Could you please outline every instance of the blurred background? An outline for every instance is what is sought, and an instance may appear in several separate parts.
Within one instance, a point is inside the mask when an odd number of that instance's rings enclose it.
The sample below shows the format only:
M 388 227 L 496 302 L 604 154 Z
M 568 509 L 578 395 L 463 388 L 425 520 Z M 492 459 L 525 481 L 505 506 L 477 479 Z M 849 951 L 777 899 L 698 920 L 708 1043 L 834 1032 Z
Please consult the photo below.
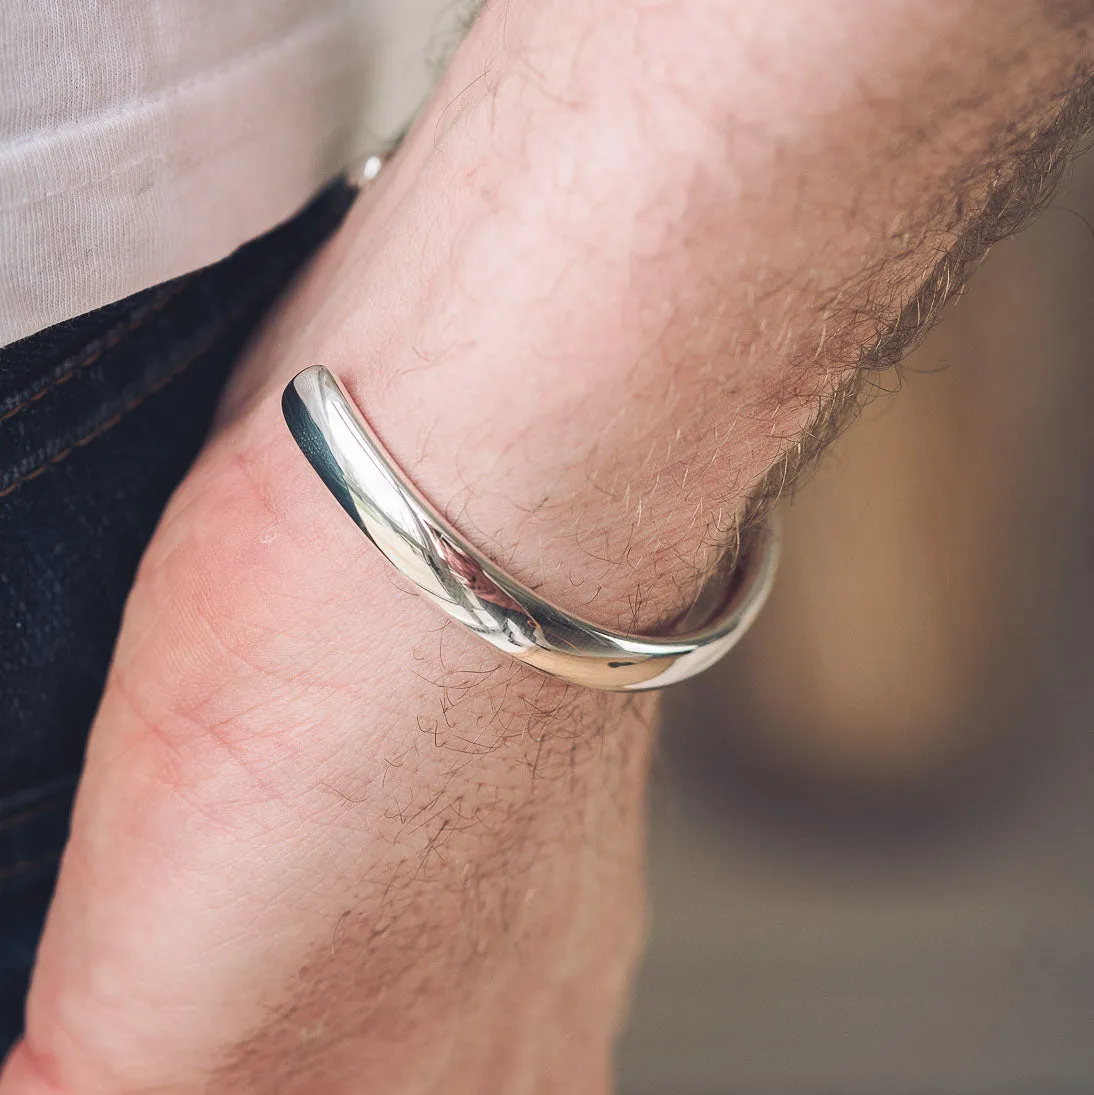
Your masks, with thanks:
M 785 560 L 772 600 L 752 633 L 719 668 L 669 694 L 653 787 L 650 865 L 651 937 L 618 1067 L 622 1095 L 1090 1095 L 1094 1090 L 1094 331 L 1094 155 L 1082 156 L 1052 205 L 1028 231 L 993 251 L 962 299 L 899 372 L 878 377 L 878 396 L 786 508 Z

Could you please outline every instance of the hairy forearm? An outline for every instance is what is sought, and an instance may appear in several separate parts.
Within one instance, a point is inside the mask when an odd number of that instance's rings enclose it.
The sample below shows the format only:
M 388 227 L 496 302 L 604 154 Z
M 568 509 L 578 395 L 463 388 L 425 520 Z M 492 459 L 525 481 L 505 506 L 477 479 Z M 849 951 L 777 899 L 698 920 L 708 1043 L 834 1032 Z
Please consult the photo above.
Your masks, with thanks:
M 345 260 L 321 287 L 328 336 L 314 353 L 346 375 L 371 420 L 423 489 L 493 552 L 549 595 L 612 622 L 655 622 L 695 587 L 765 471 L 810 436 L 820 406 L 864 364 L 895 357 L 991 241 L 1000 216 L 1011 230 L 1052 164 L 1044 157 L 1025 168 L 1016 160 L 1086 88 L 1075 90 L 1089 60 L 1083 20 L 1046 5 L 851 3 L 596 5 L 556 3 L 488 7 L 374 203 L 363 203 L 337 244 Z M 933 274 L 940 290 L 916 300 Z M 1012 197 L 985 215 L 994 193 Z

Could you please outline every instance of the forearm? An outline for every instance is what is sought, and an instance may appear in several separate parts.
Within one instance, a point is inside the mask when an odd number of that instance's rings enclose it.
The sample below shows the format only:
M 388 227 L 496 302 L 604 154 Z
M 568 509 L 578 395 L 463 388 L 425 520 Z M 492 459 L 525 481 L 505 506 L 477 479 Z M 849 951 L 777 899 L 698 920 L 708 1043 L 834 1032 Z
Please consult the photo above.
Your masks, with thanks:
M 933 317 L 1002 224 L 1012 227 L 1032 203 L 1021 187 L 1004 210 L 988 207 L 1019 173 L 1046 183 L 1045 162 L 1025 167 L 1017 158 L 1060 116 L 1087 56 L 1080 33 L 1010 5 L 1003 19 L 979 5 L 891 5 L 831 7 L 819 26 L 816 5 L 801 5 L 799 34 L 786 34 L 787 8 L 736 4 L 731 21 L 717 4 L 687 27 L 677 5 L 638 11 L 610 5 L 598 25 L 569 36 L 544 29 L 568 25 L 559 5 L 489 9 L 380 189 L 363 202 L 295 305 L 318 318 L 300 343 L 268 341 L 282 359 L 274 390 L 301 365 L 321 360 L 346 378 L 365 413 L 411 477 L 476 543 L 561 604 L 610 623 L 653 625 L 688 600 L 771 467 L 809 438 L 834 395 L 865 366 L 891 360 Z M 450 627 L 438 639 L 428 607 L 403 601 L 396 636 L 369 671 L 387 687 L 408 649 L 428 682 L 405 701 L 446 739 L 505 746 L 452 776 L 424 755 L 410 786 L 437 779 L 449 795 L 515 781 L 514 802 L 535 798 L 531 830 L 576 808 L 562 788 L 579 786 L 580 811 L 610 803 L 640 810 L 647 728 L 617 704 L 516 674 Z M 239 436 L 240 452 L 280 445 L 300 472 L 295 490 L 334 509 L 283 436 L 270 398 L 268 420 Z M 435 716 L 437 686 L 453 685 L 461 702 Z M 518 893 L 528 880 L 514 871 L 503 885 Z M 549 918 L 565 914 L 540 887 Z M 1046 142 L 1050 157 L 1064 147 L 1056 135 Z

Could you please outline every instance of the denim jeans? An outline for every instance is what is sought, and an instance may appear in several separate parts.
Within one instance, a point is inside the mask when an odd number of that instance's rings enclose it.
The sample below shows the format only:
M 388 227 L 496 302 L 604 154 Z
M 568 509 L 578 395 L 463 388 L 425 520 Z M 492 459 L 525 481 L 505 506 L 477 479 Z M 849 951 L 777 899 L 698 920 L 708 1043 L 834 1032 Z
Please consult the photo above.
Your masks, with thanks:
M 87 734 L 102 690 L 123 605 L 143 550 L 169 497 L 197 452 L 224 381 L 257 323 L 311 252 L 338 225 L 353 195 L 341 184 L 330 187 L 297 217 L 218 263 L 0 349 L 0 1057 L 20 1031 L 25 991 L 64 841 Z

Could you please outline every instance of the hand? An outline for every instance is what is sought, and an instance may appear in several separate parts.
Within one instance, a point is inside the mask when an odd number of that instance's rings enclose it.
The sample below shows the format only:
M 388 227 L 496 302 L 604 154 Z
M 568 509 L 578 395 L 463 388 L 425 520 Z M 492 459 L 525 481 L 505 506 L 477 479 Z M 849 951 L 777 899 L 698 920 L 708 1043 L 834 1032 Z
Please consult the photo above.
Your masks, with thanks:
M 393 167 L 298 286 L 242 365 L 208 445 L 166 512 L 134 588 L 91 744 L 68 851 L 36 972 L 25 1040 L 0 1080 L 0 1095 L 235 1092 L 606 1091 L 611 1046 L 641 935 L 642 804 L 654 703 L 582 692 L 517 669 L 440 618 L 396 581 L 307 467 L 279 419 L 279 393 L 296 368 L 322 361 L 342 376 L 398 462 L 477 544 L 549 597 L 610 624 L 652 625 L 688 599 L 772 465 L 775 484 L 833 418 L 831 396 L 852 391 L 857 366 L 900 351 L 920 328 L 903 301 L 930 315 L 998 223 L 1000 195 L 1022 193 L 1024 149 L 1056 154 L 1089 90 L 1073 74 L 1088 59 L 1079 16 L 1017 3 L 985 24 L 978 3 L 781 4 L 585 5 L 556 0 L 488 8 Z

